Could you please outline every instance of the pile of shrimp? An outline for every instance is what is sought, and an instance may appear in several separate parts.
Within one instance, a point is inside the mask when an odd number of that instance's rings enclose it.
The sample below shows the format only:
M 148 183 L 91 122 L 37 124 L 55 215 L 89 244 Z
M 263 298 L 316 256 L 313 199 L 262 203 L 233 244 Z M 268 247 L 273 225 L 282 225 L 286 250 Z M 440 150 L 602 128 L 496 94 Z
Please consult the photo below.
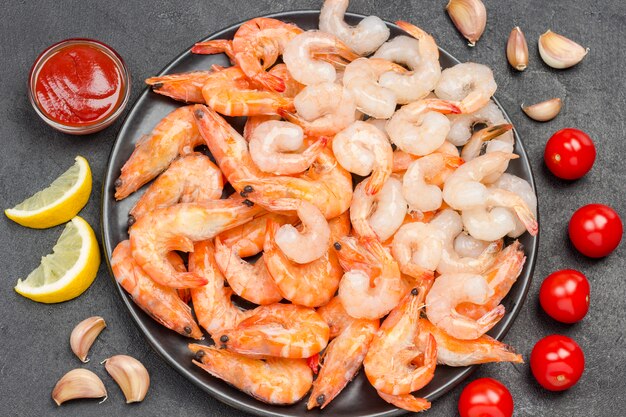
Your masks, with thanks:
M 270 18 L 255 18 L 241 25 L 232 40 L 211 40 L 194 45 L 195 54 L 227 54 L 233 66 L 147 79 L 154 92 L 187 103 L 162 119 L 150 134 L 140 139 L 115 184 L 115 197 L 120 201 L 154 179 L 129 213 L 129 239 L 118 244 L 111 257 L 114 276 L 138 306 L 164 326 L 184 336 L 201 341 L 208 332 L 209 344 L 189 344 L 193 364 L 261 401 L 273 404 L 293 404 L 308 395 L 307 408 L 326 407 L 361 370 L 384 401 L 413 412 L 429 409 L 428 400 L 412 395 L 432 381 L 437 365 L 462 366 L 492 362 L 523 362 L 512 348 L 486 335 L 506 313 L 501 302 L 518 278 L 526 259 L 517 236 L 537 233 L 536 198 L 529 182 L 505 172 L 510 161 L 516 159 L 512 129 L 491 99 L 497 87 L 490 68 L 476 63 L 462 63 L 441 71 L 438 48 L 432 36 L 408 22 L 396 22 L 407 34 L 390 39 L 388 27 L 373 15 L 351 28 L 343 19 L 349 0 L 325 0 L 317 30 L 304 31 L 295 25 Z M 224 116 L 247 116 L 243 135 L 233 128 Z M 241 309 L 238 298 L 254 304 L 257 308 Z M 216 163 L 196 148 L 205 144 Z M 186 262 L 179 252 L 189 253 Z

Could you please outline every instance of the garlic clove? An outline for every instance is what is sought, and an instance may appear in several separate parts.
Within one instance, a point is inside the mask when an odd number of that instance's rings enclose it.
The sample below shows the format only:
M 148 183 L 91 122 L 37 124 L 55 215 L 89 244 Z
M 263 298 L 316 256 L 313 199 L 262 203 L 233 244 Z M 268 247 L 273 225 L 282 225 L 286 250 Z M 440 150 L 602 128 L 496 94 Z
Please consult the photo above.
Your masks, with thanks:
M 468 45 L 473 47 L 483 33 L 485 29 L 487 18 L 486 9 L 481 0 L 450 0 L 446 9 L 454 25 L 465 38 L 469 41 Z
M 556 117 L 559 113 L 562 107 L 562 102 L 560 98 L 554 98 L 533 105 L 527 106 L 522 105 L 522 109 L 527 116 L 534 120 L 544 122 L 551 120 Z
M 72 350 L 80 360 L 84 363 L 88 362 L 87 356 L 90 348 L 97 337 L 106 326 L 106 324 L 103 318 L 98 316 L 94 316 L 86 319 L 79 323 L 73 330 L 70 337 L 70 346 Z
M 104 398 L 103 402 L 107 397 L 107 392 L 103 383 L 99 377 L 94 373 L 86 369 L 78 369 L 74 369 L 65 374 L 56 384 L 52 392 L 52 397 L 58 406 L 67 401 L 75 399 L 88 398 Z
M 539 37 L 538 44 L 540 54 L 544 62 L 552 68 L 563 69 L 571 67 L 579 63 L 585 57 L 589 50 L 584 48 L 577 43 L 563 36 L 548 30 Z
M 527 68 L 528 62 L 528 46 L 524 35 L 520 28 L 517 25 L 511 32 L 507 44 L 506 52 L 508 61 L 512 67 L 519 71 L 522 71 Z
M 126 355 L 117 355 L 103 361 L 106 370 L 117 383 L 120 387 L 126 398 L 126 403 L 138 402 L 142 401 L 145 397 L 150 384 L 150 378 L 148 372 L 141 362 L 134 358 Z

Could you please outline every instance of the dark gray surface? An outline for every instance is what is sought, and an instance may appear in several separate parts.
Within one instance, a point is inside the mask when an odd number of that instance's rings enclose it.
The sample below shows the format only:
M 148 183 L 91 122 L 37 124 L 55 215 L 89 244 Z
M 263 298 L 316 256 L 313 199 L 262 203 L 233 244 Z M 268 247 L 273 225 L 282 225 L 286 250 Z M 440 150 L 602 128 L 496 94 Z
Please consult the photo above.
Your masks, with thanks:
M 618 0 L 585 4 L 576 1 L 486 2 L 489 18 L 486 32 L 474 50 L 466 47 L 443 10 L 446 1 L 420 1 L 383 3 L 353 1 L 350 10 L 391 20 L 406 19 L 434 34 L 439 44 L 460 59 L 484 63 L 493 68 L 499 86 L 497 96 L 509 112 L 527 147 L 537 180 L 541 220 L 540 254 L 534 281 L 526 305 L 506 339 L 527 358 L 535 341 L 546 334 L 563 333 L 575 338 L 586 352 L 587 368 L 580 384 L 567 392 L 555 395 L 538 388 L 526 365 L 485 365 L 474 376 L 494 376 L 509 386 L 516 404 L 516 415 L 622 415 L 626 389 L 626 350 L 623 346 L 625 329 L 624 245 L 608 258 L 594 262 L 575 253 L 566 237 L 567 220 L 576 208 L 594 201 L 612 205 L 623 217 L 626 213 L 624 195 L 626 172 L 623 164 L 626 93 L 624 78 L 626 5 Z M 38 263 L 39 257 L 49 252 L 62 227 L 40 231 L 23 228 L 3 217 L 0 226 L 3 238 L 0 259 L 4 274 L 0 289 L 3 299 L 0 310 L 0 409 L 5 416 L 63 415 L 68 416 L 243 415 L 201 392 L 172 370 L 147 346 L 118 297 L 104 264 L 94 285 L 78 299 L 59 305 L 41 305 L 22 298 L 12 290 L 17 278 L 24 278 Z M 121 121 L 105 131 L 89 137 L 70 137 L 53 131 L 37 118 L 28 101 L 25 88 L 29 68 L 38 53 L 50 44 L 64 38 L 82 36 L 97 38 L 114 47 L 125 59 L 135 80 L 131 102 L 142 90 L 141 80 L 155 73 L 192 42 L 237 21 L 272 12 L 318 7 L 321 1 L 223 1 L 212 2 L 120 2 L 43 2 L 37 6 L 12 1 L 3 9 L 1 53 L 2 63 L 0 110 L 2 149 L 0 196 L 4 207 L 13 206 L 65 170 L 79 153 L 90 161 L 94 175 L 94 190 L 88 206 L 80 213 L 99 232 L 100 188 L 108 154 Z M 96 314 L 104 316 L 109 326 L 92 347 L 92 361 L 85 366 L 100 375 L 109 389 L 109 400 L 100 405 L 93 401 L 76 402 L 57 409 L 49 395 L 59 376 L 80 364 L 69 349 L 68 338 L 72 327 L 85 317 Z M 547 317 L 538 307 L 537 294 L 541 280 L 550 272 L 567 266 L 586 272 L 592 285 L 591 310 L 583 322 L 572 326 L 559 325 Z M 594 138 L 599 152 L 595 167 L 584 179 L 571 183 L 559 182 L 542 166 L 543 145 L 552 132 L 567 126 L 582 128 Z M 130 354 L 141 360 L 151 372 L 152 386 L 144 403 L 125 406 L 122 394 L 98 362 L 116 353 Z M 548 28 L 567 35 L 592 49 L 586 59 L 574 69 L 556 72 L 541 63 L 536 47 L 536 38 Z M 520 75 L 509 69 L 503 52 L 507 36 L 513 25 L 521 25 L 531 46 L 530 68 Z M 560 117 L 544 125 L 530 121 L 517 108 L 521 102 L 537 101 L 555 96 L 564 98 L 565 106 Z M 427 416 L 453 416 L 461 387 L 434 403 Z

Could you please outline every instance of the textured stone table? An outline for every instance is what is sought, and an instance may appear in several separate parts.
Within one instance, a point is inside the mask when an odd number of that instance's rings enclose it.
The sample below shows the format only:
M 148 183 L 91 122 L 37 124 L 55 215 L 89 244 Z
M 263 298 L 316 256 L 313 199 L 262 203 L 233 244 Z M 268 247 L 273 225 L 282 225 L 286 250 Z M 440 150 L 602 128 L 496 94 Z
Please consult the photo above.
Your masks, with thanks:
M 486 31 L 476 48 L 468 49 L 444 13 L 445 0 L 395 1 L 353 1 L 349 10 L 390 20 L 407 19 L 434 34 L 439 44 L 460 59 L 484 63 L 493 68 L 498 85 L 497 96 L 509 112 L 526 145 L 537 180 L 541 221 L 540 251 L 534 281 L 524 308 L 506 339 L 527 358 L 535 341 L 551 333 L 564 333 L 577 340 L 586 353 L 587 367 L 580 385 L 559 395 L 542 390 L 534 381 L 527 365 L 485 365 L 474 376 L 493 376 L 503 381 L 513 393 L 517 416 L 623 416 L 626 397 L 626 301 L 626 244 L 605 260 L 593 261 L 577 255 L 566 237 L 566 224 L 574 209 L 591 202 L 608 203 L 626 218 L 625 120 L 626 87 L 622 71 L 626 62 L 626 4 L 619 0 L 593 1 L 486 1 L 489 19 Z M 146 343 L 119 298 L 104 263 L 93 286 L 78 299 L 60 305 L 41 305 L 20 297 L 12 289 L 16 281 L 37 266 L 39 257 L 49 252 L 62 227 L 39 231 L 22 228 L 2 216 L 0 220 L 0 264 L 3 272 L 0 287 L 0 408 L 2 416 L 242 416 L 241 412 L 227 407 L 190 384 L 156 355 Z M 70 37 L 93 37 L 113 46 L 126 60 L 134 80 L 131 104 L 143 88 L 142 80 L 155 73 L 196 40 L 233 23 L 271 12 L 320 7 L 321 1 L 230 0 L 171 2 L 153 0 L 148 2 L 67 0 L 36 2 L 10 1 L 3 7 L 1 31 L 0 122 L 0 200 L 6 209 L 47 184 L 71 164 L 76 153 L 88 157 L 94 173 L 94 190 L 87 206 L 81 213 L 99 233 L 101 180 L 120 121 L 100 134 L 80 138 L 57 133 L 38 119 L 28 102 L 26 89 L 28 70 L 39 52 L 54 42 Z M 85 366 L 102 377 L 110 392 L 107 402 L 79 401 L 57 409 L 49 395 L 58 377 L 79 364 L 69 349 L 68 340 L 72 326 L 87 316 L 104 315 L 109 325 L 92 348 L 92 362 Z M 572 326 L 558 325 L 539 309 L 537 293 L 541 280 L 553 270 L 567 267 L 579 269 L 588 275 L 592 287 L 591 310 L 583 322 Z M 544 143 L 555 130 L 570 126 L 581 128 L 594 138 L 599 152 L 595 167 L 583 180 L 570 183 L 557 180 L 543 167 L 542 156 Z M 151 372 L 152 385 L 145 403 L 126 406 L 121 393 L 98 362 L 116 353 L 127 353 L 140 359 Z M 536 38 L 548 28 L 567 35 L 591 49 L 583 64 L 566 71 L 554 71 L 541 62 L 536 47 Z M 522 74 L 507 67 L 503 45 L 514 25 L 522 26 L 530 45 L 530 67 Z M 529 103 L 556 96 L 564 98 L 564 111 L 556 120 L 541 125 L 526 118 L 518 108 L 523 101 Z M 461 387 L 434 403 L 428 417 L 454 416 Z

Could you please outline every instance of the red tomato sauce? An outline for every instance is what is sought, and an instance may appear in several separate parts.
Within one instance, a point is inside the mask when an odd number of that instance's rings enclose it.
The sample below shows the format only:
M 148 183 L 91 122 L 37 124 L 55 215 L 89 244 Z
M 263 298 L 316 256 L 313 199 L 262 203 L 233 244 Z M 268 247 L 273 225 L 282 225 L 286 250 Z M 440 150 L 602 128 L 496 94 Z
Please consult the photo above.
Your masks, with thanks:
M 124 82 L 122 77 L 121 70 L 113 59 L 105 52 L 95 46 L 83 44 L 73 44 L 62 48 L 48 58 L 43 64 L 37 76 L 35 87 L 35 96 L 40 108 L 50 118 L 59 123 L 66 125 L 76 126 L 94 124 L 105 118 L 115 111 L 123 99 Z

